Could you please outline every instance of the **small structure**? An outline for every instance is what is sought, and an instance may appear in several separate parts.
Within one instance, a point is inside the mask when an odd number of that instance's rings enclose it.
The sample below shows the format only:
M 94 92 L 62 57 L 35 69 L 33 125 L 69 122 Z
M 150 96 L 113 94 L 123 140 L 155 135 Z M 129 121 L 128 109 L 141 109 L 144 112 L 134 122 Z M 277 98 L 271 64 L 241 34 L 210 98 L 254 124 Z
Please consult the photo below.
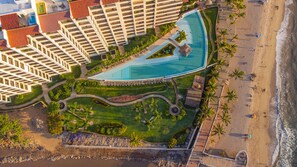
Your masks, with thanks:
M 170 107 L 170 111 L 169 111 L 171 115 L 176 116 L 179 114 L 180 114 L 180 110 L 178 106 L 174 105 L 173 105 L 171 106 Z
M 199 106 L 201 100 L 204 87 L 205 79 L 206 78 L 196 75 L 194 79 L 192 87 L 187 90 L 187 94 L 185 102 L 186 105 L 191 107 L 195 107 L 195 108 Z
M 192 50 L 192 49 L 188 44 L 184 44 L 184 45 L 180 47 L 179 51 L 183 56 L 187 57 L 190 53 Z

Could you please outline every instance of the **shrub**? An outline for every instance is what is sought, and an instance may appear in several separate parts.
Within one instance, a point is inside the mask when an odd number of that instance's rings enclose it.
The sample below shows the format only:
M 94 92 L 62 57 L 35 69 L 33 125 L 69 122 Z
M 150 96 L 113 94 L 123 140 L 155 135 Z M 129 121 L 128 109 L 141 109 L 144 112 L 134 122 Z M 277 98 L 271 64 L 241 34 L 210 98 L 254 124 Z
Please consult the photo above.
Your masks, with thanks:
M 4 115 L 0 115 L 0 141 L 9 142 L 17 143 L 22 144 L 24 144 L 25 141 L 23 137 L 23 130 L 21 126 L 17 120 L 11 120 L 7 114 Z
M 177 140 L 174 138 L 170 139 L 170 141 L 168 143 L 168 148 L 172 148 L 176 146 L 177 144 Z
M 63 128 L 64 122 L 63 123 L 64 118 L 61 114 L 60 116 L 59 103 L 55 102 L 51 102 L 48 106 L 47 109 L 48 119 L 47 117 L 48 131 L 53 135 L 57 135 L 62 133 L 63 132 Z
M 126 126 L 122 125 L 124 124 L 118 123 L 99 123 L 101 124 L 94 125 L 94 130 L 96 133 L 108 135 L 119 135 L 123 134 L 126 130 Z

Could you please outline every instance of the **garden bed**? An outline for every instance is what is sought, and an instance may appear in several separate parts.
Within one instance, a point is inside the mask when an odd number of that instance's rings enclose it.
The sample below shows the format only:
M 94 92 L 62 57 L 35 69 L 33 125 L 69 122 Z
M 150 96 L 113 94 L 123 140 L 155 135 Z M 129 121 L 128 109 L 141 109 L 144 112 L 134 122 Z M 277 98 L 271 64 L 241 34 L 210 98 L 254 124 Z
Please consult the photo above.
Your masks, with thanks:
M 155 53 L 147 58 L 148 59 L 160 58 L 165 57 L 172 56 L 174 53 L 174 51 L 176 47 L 170 43 L 168 44 L 160 50 Z

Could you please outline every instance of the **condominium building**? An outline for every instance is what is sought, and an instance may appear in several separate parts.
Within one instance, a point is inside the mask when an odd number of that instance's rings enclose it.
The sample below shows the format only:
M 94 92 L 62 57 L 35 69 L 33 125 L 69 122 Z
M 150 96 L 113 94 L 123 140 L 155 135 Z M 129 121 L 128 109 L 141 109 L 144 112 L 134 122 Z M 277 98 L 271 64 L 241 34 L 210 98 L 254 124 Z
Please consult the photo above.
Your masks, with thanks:
M 0 6 L 0 102 L 9 102 L 11 96 L 24 93 L 31 91 L 31 87 L 35 85 L 50 82 L 53 76 L 71 72 L 71 66 L 78 65 L 89 63 L 92 56 L 100 56 L 106 54 L 111 46 L 120 46 L 128 44 L 128 39 L 132 37 L 146 34 L 146 29 L 177 21 L 182 3 L 182 0 L 74 0 L 69 2 L 66 0 L 17 0 L 17 5 L 23 7 L 15 12 L 10 11 L 4 6 Z

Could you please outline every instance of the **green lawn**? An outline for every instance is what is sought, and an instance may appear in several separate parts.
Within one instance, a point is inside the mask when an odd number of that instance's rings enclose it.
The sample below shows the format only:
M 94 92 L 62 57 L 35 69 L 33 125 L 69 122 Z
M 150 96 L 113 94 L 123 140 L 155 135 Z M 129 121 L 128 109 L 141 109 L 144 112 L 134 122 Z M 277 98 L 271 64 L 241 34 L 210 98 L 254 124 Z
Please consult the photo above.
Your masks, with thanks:
M 23 104 L 32 100 L 38 96 L 42 94 L 42 89 L 40 85 L 32 87 L 32 92 L 24 94 L 14 96 L 11 98 L 12 102 L 7 105 L 18 105 Z
M 209 8 L 202 11 L 203 12 L 206 14 L 211 21 L 212 25 L 212 34 L 209 34 L 209 29 L 210 29 L 208 21 L 206 19 L 202 13 L 202 17 L 208 34 L 208 54 L 210 57 L 210 54 L 213 48 L 212 47 L 210 40 L 210 38 L 213 38 L 214 43 L 215 42 L 217 38 L 216 35 L 216 25 L 218 12 L 218 8 L 216 7 L 211 7 L 213 8 Z M 217 57 L 217 53 L 215 53 L 211 59 L 210 62 L 210 64 L 214 62 L 214 61 Z M 215 50 L 218 48 L 216 47 L 213 49 Z
M 100 123 L 121 123 L 125 125 L 127 129 L 121 136 L 130 137 L 133 132 L 140 136 L 145 140 L 151 142 L 167 142 L 178 132 L 188 127 L 192 127 L 192 123 L 195 113 L 187 110 L 187 115 L 180 120 L 176 120 L 172 119 L 168 112 L 169 106 L 167 103 L 160 99 L 155 99 L 156 103 L 158 106 L 158 111 L 163 114 L 161 115 L 162 119 L 156 120 L 153 122 L 153 126 L 148 131 L 148 127 L 141 121 L 145 120 L 149 120 L 152 116 L 151 111 L 147 111 L 147 113 L 134 111 L 134 106 L 121 107 L 105 106 L 98 104 L 94 103 L 92 99 L 88 98 L 77 98 L 79 99 L 74 99 L 68 102 L 68 104 L 72 105 L 76 102 L 78 105 L 82 105 L 86 107 L 92 107 L 93 113 L 88 115 L 88 122 L 92 121 L 93 125 Z M 75 119 L 76 124 L 84 125 L 76 116 L 72 115 L 66 114 L 66 119 Z M 145 102 L 146 107 L 150 104 L 151 98 Z M 141 118 L 138 122 L 135 118 L 139 114 Z M 83 118 L 87 117 L 83 114 L 80 116 L 79 114 L 81 113 L 75 113 Z M 68 125 L 73 127 L 73 121 Z M 90 125 L 86 130 L 92 130 Z M 70 122 L 66 120 L 66 126 Z
M 111 86 L 82 86 L 81 90 L 77 93 L 84 94 L 92 94 L 107 98 L 110 97 L 112 97 L 124 95 L 134 95 L 141 94 L 149 92 L 158 91 L 163 91 L 167 90 L 167 88 L 166 84 L 155 84 L 157 85 L 152 85 L 134 86 L 125 86 L 121 87 Z

